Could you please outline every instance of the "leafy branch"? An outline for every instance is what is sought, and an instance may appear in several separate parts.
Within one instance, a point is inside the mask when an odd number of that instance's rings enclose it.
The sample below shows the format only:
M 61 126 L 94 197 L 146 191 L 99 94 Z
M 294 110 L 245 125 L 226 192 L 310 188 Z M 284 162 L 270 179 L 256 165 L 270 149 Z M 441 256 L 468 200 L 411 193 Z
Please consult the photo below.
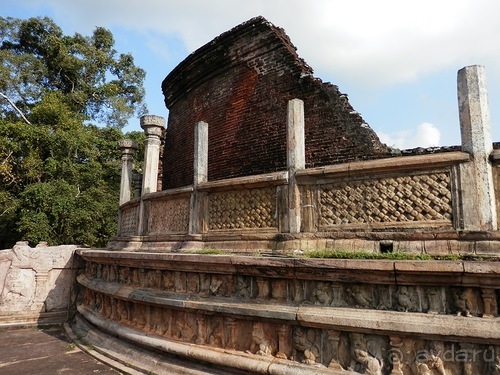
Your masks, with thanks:
M 0 96 L 8 101 L 8 102 L 19 114 L 27 124 L 31 124 L 30 122 L 25 116 L 22 112 L 14 103 L 9 97 L 1 92 L 0 91 Z

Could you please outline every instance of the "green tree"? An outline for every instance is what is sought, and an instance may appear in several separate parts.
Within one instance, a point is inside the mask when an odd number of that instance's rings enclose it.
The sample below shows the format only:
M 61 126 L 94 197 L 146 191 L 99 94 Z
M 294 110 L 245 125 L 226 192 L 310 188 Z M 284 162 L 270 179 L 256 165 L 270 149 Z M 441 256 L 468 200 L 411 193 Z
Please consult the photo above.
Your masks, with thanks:
M 72 37 L 64 36 L 58 26 L 48 18 L 23 20 L 0 18 L 0 57 L 2 61 L 0 68 L 0 92 L 4 95 L 0 102 L 0 248 L 10 247 L 17 240 L 27 240 L 34 244 L 44 240 L 52 244 L 72 243 L 89 246 L 103 246 L 116 232 L 120 171 L 119 166 L 120 152 L 117 147 L 118 141 L 126 136 L 143 142 L 143 136 L 140 132 L 124 135 L 119 127 L 131 116 L 144 110 L 143 99 L 143 85 L 144 72 L 133 65 L 133 59 L 128 55 L 117 55 L 113 48 L 113 38 L 109 31 L 98 27 L 90 39 L 77 34 Z M 93 125 L 89 121 L 108 122 L 108 126 Z
M 114 47 L 113 34 L 105 28 L 97 27 L 90 38 L 77 34 L 67 37 L 58 26 L 48 17 L 23 20 L 12 18 L 0 18 L 0 59 L 2 63 L 0 70 L 0 91 L 14 102 L 23 114 L 29 114 L 32 108 L 46 92 L 57 91 L 62 93 L 65 101 L 73 111 L 84 115 L 85 119 L 109 125 L 122 127 L 133 114 L 140 115 L 145 113 L 143 81 L 145 77 L 144 70 L 135 66 L 133 57 L 129 54 L 118 54 Z M 17 118 L 18 114 L 8 104 L 2 103 L 2 114 L 4 118 Z

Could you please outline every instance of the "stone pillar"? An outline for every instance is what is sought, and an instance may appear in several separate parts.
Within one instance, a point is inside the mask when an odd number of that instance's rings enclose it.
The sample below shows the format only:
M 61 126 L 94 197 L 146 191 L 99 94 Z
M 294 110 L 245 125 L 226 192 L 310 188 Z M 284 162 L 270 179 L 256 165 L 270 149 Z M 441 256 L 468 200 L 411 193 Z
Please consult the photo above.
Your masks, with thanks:
M 121 205 L 131 200 L 132 165 L 133 156 L 138 147 L 136 142 L 132 140 L 128 139 L 124 139 L 119 141 L 118 146 L 122 153 L 121 158 L 122 165 L 121 166 L 121 174 L 120 197 L 119 204 Z
M 142 174 L 141 174 L 137 172 L 132 174 L 132 183 L 134 190 L 134 197 L 136 198 L 141 196 L 142 186 Z
M 204 232 L 205 222 L 205 216 L 206 211 L 204 208 L 205 194 L 198 192 L 197 189 L 198 185 L 208 181 L 208 123 L 200 121 L 195 125 L 194 144 L 194 161 L 193 192 L 191 196 L 190 207 L 190 213 L 189 234 L 195 234 Z
M 488 102 L 484 67 L 478 65 L 465 67 L 458 71 L 458 93 L 459 113 L 462 142 L 462 150 L 471 154 L 471 161 L 461 167 L 461 188 L 463 207 L 463 230 L 497 230 L 497 220 L 492 170 L 489 158 L 492 151 L 492 141 Z
M 305 168 L 305 147 L 304 124 L 304 104 L 302 100 L 298 99 L 293 99 L 288 102 L 287 129 L 287 167 L 289 175 L 288 190 L 288 231 L 291 233 L 299 233 L 301 228 L 301 209 L 300 194 L 295 175 L 296 171 Z
M 140 124 L 146 135 L 145 146 L 141 196 L 150 193 L 156 192 L 158 188 L 158 178 L 159 160 L 161 140 L 165 126 L 165 120 L 163 117 L 152 115 L 145 115 L 140 118 Z M 138 235 L 144 235 L 147 231 L 147 216 L 148 214 L 143 201 L 141 200 L 139 208 Z
M 145 115 L 140 118 L 140 124 L 146 135 L 144 161 L 142 191 L 142 195 L 158 191 L 157 190 L 158 182 L 158 169 L 161 139 L 165 125 L 165 120 L 163 117 L 152 115 Z
M 208 123 L 201 121 L 196 124 L 195 128 L 194 151 L 194 184 L 195 186 L 208 180 Z

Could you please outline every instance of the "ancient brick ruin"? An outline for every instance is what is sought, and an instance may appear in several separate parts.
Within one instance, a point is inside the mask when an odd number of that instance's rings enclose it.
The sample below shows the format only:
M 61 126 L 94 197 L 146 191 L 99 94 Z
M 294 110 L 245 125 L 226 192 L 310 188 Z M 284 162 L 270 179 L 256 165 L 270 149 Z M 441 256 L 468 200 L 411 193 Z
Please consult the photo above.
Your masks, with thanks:
M 168 189 L 193 184 L 194 124 L 201 120 L 209 124 L 208 155 L 209 162 L 208 181 L 281 171 L 286 169 L 286 107 L 289 100 L 298 98 L 304 101 L 305 115 L 306 162 L 307 168 L 387 156 L 391 153 L 349 103 L 347 95 L 340 92 L 338 87 L 314 77 L 312 69 L 297 55 L 296 50 L 283 29 L 276 27 L 260 16 L 242 24 L 216 38 L 190 55 L 173 70 L 164 80 L 162 86 L 169 115 L 163 159 L 163 188 Z

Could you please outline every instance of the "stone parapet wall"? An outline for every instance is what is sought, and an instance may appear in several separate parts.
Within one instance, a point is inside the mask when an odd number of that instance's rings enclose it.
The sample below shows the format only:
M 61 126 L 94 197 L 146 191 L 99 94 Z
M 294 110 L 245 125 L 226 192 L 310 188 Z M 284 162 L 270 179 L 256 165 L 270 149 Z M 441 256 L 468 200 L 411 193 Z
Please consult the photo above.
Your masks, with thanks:
M 340 228 L 387 229 L 391 227 L 404 228 L 440 227 L 460 229 L 460 208 L 462 198 L 459 191 L 462 184 L 467 183 L 460 180 L 459 165 L 469 160 L 469 155 L 461 152 L 447 153 L 360 162 L 312 169 L 304 169 L 297 172 L 297 181 L 301 185 L 303 228 L 304 232 L 310 231 L 314 232 Z
M 197 185 L 151 193 L 121 206 L 120 234 L 108 244 L 111 249 L 126 248 L 147 251 L 217 249 L 236 252 L 271 252 L 288 253 L 299 250 L 304 251 L 333 248 L 345 250 L 379 252 L 382 247 L 388 245 L 391 250 L 440 255 L 452 254 L 490 256 L 498 255 L 500 235 L 495 231 L 467 231 L 462 228 L 464 214 L 463 201 L 467 199 L 462 186 L 468 184 L 461 172 L 470 160 L 469 154 L 461 152 L 447 152 L 438 154 L 410 156 L 366 161 L 298 170 L 295 174 L 299 197 L 300 233 L 290 233 L 287 224 L 290 213 L 289 204 L 290 172 L 280 172 L 214 181 L 201 182 Z
M 83 290 L 78 310 L 85 319 L 122 339 L 133 340 L 138 343 L 200 360 L 199 353 L 204 352 L 203 361 L 211 363 L 219 352 L 239 358 L 237 368 L 257 373 L 269 373 L 269 362 L 284 367 L 283 373 L 321 373 L 348 370 L 363 374 L 416 374 L 427 369 L 429 374 L 496 374 L 500 365 L 499 264 L 482 262 L 375 261 L 325 260 L 240 256 L 214 256 L 78 250 L 85 263 L 85 271 L 77 278 Z
M 131 236 L 138 235 L 139 215 L 139 200 L 133 200 L 135 201 L 128 202 L 124 205 L 120 207 L 119 216 L 119 223 L 118 230 L 120 235 Z

